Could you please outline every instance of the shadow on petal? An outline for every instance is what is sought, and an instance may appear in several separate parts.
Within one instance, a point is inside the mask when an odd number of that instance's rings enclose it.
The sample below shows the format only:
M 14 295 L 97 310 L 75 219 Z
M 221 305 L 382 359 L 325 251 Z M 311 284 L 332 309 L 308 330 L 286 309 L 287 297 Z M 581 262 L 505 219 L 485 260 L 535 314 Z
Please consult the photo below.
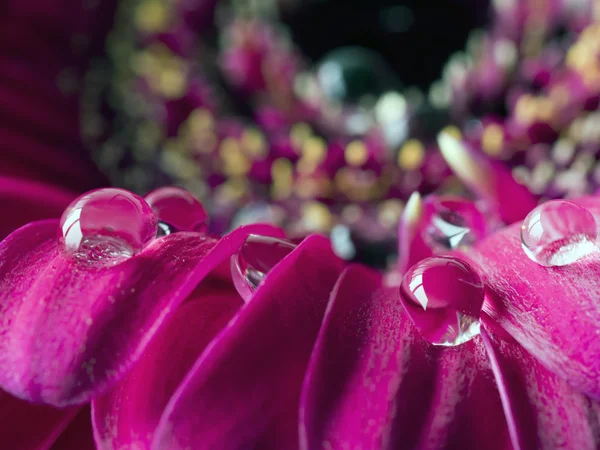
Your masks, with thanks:
M 76 416 L 64 431 L 60 435 L 49 450 L 96 450 L 96 446 L 94 440 L 91 423 L 91 414 L 89 406 L 85 406 Z
M 10 449 L 47 450 L 78 413 L 79 407 L 60 409 L 42 405 L 35 405 L 19 399 L 5 392 L 0 391 L 0 437 L 2 441 L 2 448 Z

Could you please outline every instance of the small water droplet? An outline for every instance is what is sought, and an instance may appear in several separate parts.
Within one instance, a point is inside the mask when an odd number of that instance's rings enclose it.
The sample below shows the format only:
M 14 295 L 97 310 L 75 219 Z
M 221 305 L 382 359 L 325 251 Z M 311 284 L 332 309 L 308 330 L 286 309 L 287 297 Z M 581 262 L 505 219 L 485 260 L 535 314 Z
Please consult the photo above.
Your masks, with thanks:
M 104 188 L 89 192 L 79 197 L 68 206 L 61 217 L 58 233 L 59 240 L 65 251 L 79 260 L 94 263 L 114 264 L 139 252 L 155 238 L 157 230 L 157 220 L 149 205 L 140 197 L 126 190 L 114 188 Z
M 159 221 L 159 235 L 162 236 L 178 231 L 191 231 L 203 233 L 207 231 L 208 214 L 199 200 L 193 194 L 186 190 L 178 187 L 161 187 L 146 195 L 144 199 L 150 206 L 156 215 Z
M 233 282 L 238 292 L 245 301 L 249 301 L 253 293 L 263 280 L 267 273 L 285 257 L 295 249 L 297 246 L 289 241 L 272 237 L 254 235 L 250 235 L 237 253 L 231 257 L 231 270 Z
M 471 246 L 484 237 L 486 233 L 486 222 L 485 218 L 474 202 L 464 199 L 452 197 L 433 197 L 426 202 L 425 213 L 427 224 L 423 230 L 423 238 L 432 249 L 441 252 L 458 248 Z
M 434 345 L 453 346 L 461 344 L 471 339 L 479 333 L 480 328 L 479 317 L 484 298 L 485 291 L 483 281 L 477 272 L 466 262 L 456 257 L 444 256 L 435 256 L 423 260 L 413 266 L 405 275 L 400 290 L 400 298 L 405 310 L 423 337 Z
M 521 236 L 522 248 L 530 259 L 543 266 L 561 266 L 570 264 L 591 253 L 597 251 L 595 243 L 598 232 L 598 226 L 590 211 L 570 201 L 562 200 L 554 200 L 543 203 L 530 212 L 524 221 L 521 230 Z

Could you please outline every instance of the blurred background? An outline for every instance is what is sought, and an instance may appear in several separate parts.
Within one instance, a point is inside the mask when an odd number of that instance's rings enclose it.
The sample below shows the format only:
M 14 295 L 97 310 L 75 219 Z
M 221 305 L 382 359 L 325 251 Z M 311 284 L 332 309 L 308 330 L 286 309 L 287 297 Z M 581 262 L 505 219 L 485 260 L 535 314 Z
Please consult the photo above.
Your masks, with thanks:
M 211 232 L 221 234 L 240 224 L 265 220 L 280 225 L 295 239 L 316 231 L 332 236 L 340 255 L 384 268 L 395 256 L 397 223 L 412 192 L 476 197 L 474 191 L 450 169 L 437 144 L 438 133 L 447 133 L 464 143 L 476 155 L 502 168 L 540 199 L 571 196 L 594 192 L 600 180 L 598 99 L 600 91 L 598 8 L 593 0 L 498 0 L 491 3 L 473 0 L 127 0 L 96 1 L 7 0 L 0 4 L 1 71 L 0 76 L 0 168 L 13 176 L 26 176 L 79 191 L 111 183 L 143 194 L 166 183 L 182 186 L 199 197 L 211 213 Z

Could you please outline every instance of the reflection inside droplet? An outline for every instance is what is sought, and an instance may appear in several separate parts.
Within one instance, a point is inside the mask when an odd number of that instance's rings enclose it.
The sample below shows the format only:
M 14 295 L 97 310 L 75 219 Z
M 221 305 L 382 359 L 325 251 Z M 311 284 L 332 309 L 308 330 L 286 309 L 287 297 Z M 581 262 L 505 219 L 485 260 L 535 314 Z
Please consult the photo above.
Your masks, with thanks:
M 240 295 L 245 301 L 249 301 L 257 287 L 261 284 L 268 272 L 280 262 L 285 257 L 294 250 L 296 246 L 292 243 L 286 240 L 266 236 L 250 235 L 237 253 L 231 257 L 231 269 L 232 279 L 237 290 Z
M 521 236 L 522 248 L 530 259 L 543 266 L 562 266 L 571 264 L 597 250 L 595 242 L 598 232 L 598 226 L 592 214 L 586 209 L 572 202 L 564 200 L 552 200 L 544 203 L 531 211 L 524 221 L 521 230 Z
M 201 202 L 190 192 L 184 189 L 177 187 L 171 186 L 159 188 L 151 192 L 144 197 L 145 201 L 149 204 L 160 222 L 161 233 L 169 234 L 176 231 L 191 231 L 203 233 L 207 230 L 208 215 Z
M 435 345 L 448 346 L 458 345 L 468 341 L 478 334 L 480 328 L 479 317 L 484 298 L 484 285 L 478 273 L 466 262 L 456 257 L 429 257 L 414 265 L 405 275 L 400 290 L 401 301 L 406 312 L 412 321 L 419 330 L 423 338 Z
M 92 191 L 81 196 L 72 202 L 66 209 L 61 217 L 58 233 L 59 242 L 67 253 L 79 260 L 94 263 L 116 263 L 139 252 L 153 240 L 157 231 L 157 220 L 151 209 L 142 198 L 126 190 L 113 188 L 106 188 Z

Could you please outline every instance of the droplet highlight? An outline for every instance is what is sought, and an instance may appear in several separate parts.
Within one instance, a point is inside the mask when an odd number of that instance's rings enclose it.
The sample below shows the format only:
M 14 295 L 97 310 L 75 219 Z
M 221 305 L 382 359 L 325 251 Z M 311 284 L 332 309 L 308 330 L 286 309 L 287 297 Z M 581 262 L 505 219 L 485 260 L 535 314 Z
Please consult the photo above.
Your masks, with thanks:
M 570 264 L 598 250 L 595 243 L 598 233 L 598 226 L 590 211 L 570 201 L 564 200 L 553 200 L 544 203 L 532 210 L 523 222 L 521 229 L 521 236 L 522 248 L 530 259 L 543 266 L 562 266 Z
M 234 285 L 240 295 L 246 302 L 250 300 L 254 292 L 262 282 L 269 271 L 274 267 L 284 258 L 296 248 L 296 245 L 289 241 L 272 237 L 255 235 L 249 235 L 244 244 L 236 254 L 231 257 L 231 272 Z
M 157 220 L 149 205 L 140 197 L 133 193 L 123 189 L 113 188 L 105 188 L 88 192 L 74 200 L 66 209 L 61 218 L 58 230 L 58 240 L 65 252 L 81 261 L 92 263 L 115 264 L 139 252 L 154 240 L 157 232 Z
M 144 197 L 145 201 L 149 204 L 160 222 L 159 227 L 159 235 L 166 235 L 178 231 L 190 231 L 202 233 L 206 232 L 208 228 L 208 215 L 202 203 L 190 192 L 184 189 L 177 187 L 171 186 L 159 188 L 151 192 Z
M 470 247 L 486 236 L 486 219 L 475 203 L 470 200 L 447 196 L 430 198 L 426 201 L 425 209 L 426 224 L 423 229 L 423 237 L 428 246 L 438 253 L 464 247 Z
M 413 266 L 405 275 L 400 288 L 400 299 L 406 312 L 423 337 L 432 344 L 443 346 L 456 346 L 468 341 L 479 334 L 480 328 L 479 318 L 485 295 L 484 283 L 476 270 L 465 261 L 457 257 L 445 256 L 434 256 L 423 260 Z

